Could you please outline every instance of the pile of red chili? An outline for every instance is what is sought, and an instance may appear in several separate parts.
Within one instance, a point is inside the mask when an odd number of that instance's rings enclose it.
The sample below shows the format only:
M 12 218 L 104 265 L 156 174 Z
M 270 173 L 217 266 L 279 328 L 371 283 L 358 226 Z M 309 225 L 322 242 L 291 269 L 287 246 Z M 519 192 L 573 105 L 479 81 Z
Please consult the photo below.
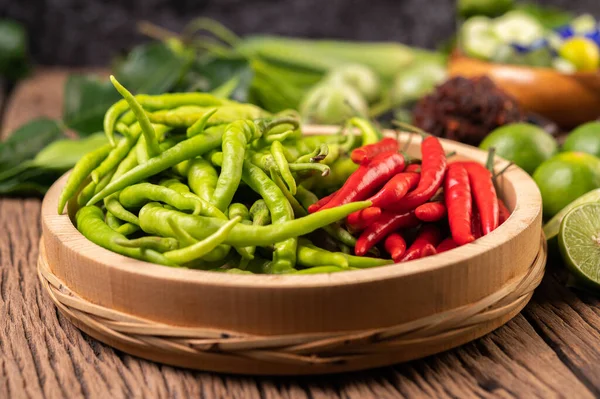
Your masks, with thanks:
M 311 213 L 355 201 L 370 200 L 373 206 L 347 216 L 346 224 L 347 229 L 358 236 L 355 248 L 355 255 L 365 255 L 379 244 L 398 263 L 440 253 L 471 242 L 495 229 L 509 217 L 509 211 L 497 196 L 491 171 L 481 164 L 471 161 L 449 162 L 439 140 L 433 136 L 426 136 L 421 143 L 421 160 L 410 160 L 398 150 L 398 142 L 391 138 L 386 138 L 377 143 L 355 149 L 350 157 L 359 167 L 338 191 L 321 199 L 308 209 Z

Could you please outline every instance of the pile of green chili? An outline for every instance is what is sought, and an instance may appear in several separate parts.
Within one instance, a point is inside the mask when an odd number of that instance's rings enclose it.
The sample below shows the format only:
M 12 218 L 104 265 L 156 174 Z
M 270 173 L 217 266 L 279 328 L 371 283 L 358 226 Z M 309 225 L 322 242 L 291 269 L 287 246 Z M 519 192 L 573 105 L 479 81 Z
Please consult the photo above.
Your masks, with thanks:
M 109 142 L 84 156 L 73 169 L 59 199 L 58 212 L 62 213 L 68 201 L 77 203 L 76 226 L 85 237 L 100 246 L 126 256 L 163 265 L 240 273 L 293 273 L 298 274 L 340 271 L 391 264 L 391 260 L 350 255 L 356 240 L 340 223 L 347 215 L 370 206 L 370 201 L 354 202 L 308 215 L 307 208 L 318 200 L 316 193 L 327 194 L 339 187 L 357 167 L 347 155 L 362 143 L 379 140 L 377 129 L 364 129 L 361 137 L 350 134 L 303 136 L 297 115 L 292 111 L 270 114 L 253 105 L 234 102 L 205 93 L 176 93 L 134 96 L 111 76 L 111 81 L 123 98 L 112 106 L 105 115 L 104 128 Z M 359 125 L 355 119 L 350 124 Z

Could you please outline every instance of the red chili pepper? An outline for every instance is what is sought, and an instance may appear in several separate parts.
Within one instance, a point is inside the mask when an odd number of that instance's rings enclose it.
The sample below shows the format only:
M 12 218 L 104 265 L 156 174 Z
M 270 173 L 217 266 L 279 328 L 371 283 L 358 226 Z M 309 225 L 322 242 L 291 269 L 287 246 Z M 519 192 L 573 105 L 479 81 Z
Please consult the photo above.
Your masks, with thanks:
M 497 194 L 492 179 L 492 173 L 482 165 L 476 162 L 461 162 L 460 164 L 464 165 L 467 171 L 474 199 L 480 216 L 483 236 L 498 228 L 499 223 L 499 208 Z
M 404 197 L 398 204 L 393 207 L 393 210 L 402 213 L 407 212 L 428 201 L 438 190 L 442 185 L 447 165 L 447 160 L 443 149 L 440 142 L 436 137 L 428 136 L 423 141 L 421 147 L 422 160 L 421 167 L 421 178 L 416 189 Z
M 459 245 L 464 245 L 475 240 L 472 229 L 472 218 L 473 220 L 471 189 L 468 174 L 464 166 L 457 163 L 453 163 L 449 165 L 444 184 L 444 192 L 445 200 L 448 212 L 448 217 L 452 238 Z
M 406 250 L 406 242 L 402 236 L 398 233 L 391 233 L 385 240 L 384 245 L 385 249 L 390 255 L 395 262 L 399 262 Z
M 331 208 L 355 201 L 365 200 L 388 181 L 390 178 L 403 170 L 405 166 L 405 162 L 404 158 L 401 154 L 394 152 L 388 152 L 377 155 L 368 165 L 361 165 L 348 179 L 333 198 L 319 210 L 322 210 Z
M 308 207 L 308 213 L 313 213 L 317 211 L 326 204 L 331 201 L 331 200 L 337 193 L 337 191 L 336 191 L 320 199 L 316 202 Z
M 478 209 L 473 203 L 472 208 L 472 213 L 471 228 L 473 235 L 475 239 L 481 238 L 483 235 L 482 231 L 480 215 Z
M 378 219 L 382 212 L 381 208 L 371 206 L 362 210 L 354 212 L 348 215 L 346 222 L 347 226 L 354 231 L 358 231 L 362 230 L 372 223 Z
M 355 246 L 355 254 L 359 256 L 365 255 L 371 248 L 391 233 L 402 228 L 410 228 L 415 227 L 421 222 L 415 217 L 414 212 L 409 212 L 404 214 L 400 214 L 384 211 L 376 221 L 367 227 L 359 237 Z
M 452 249 L 459 247 L 459 245 L 454 241 L 452 237 L 449 237 L 445 239 L 436 247 L 436 252 L 439 253 L 445 252 Z
M 446 207 L 443 202 L 428 202 L 419 206 L 415 210 L 415 214 L 417 218 L 425 222 L 434 222 L 438 221 L 442 219 L 446 216 L 447 212 Z
M 396 139 L 390 138 L 385 138 L 380 141 L 376 143 L 367 145 L 354 149 L 351 154 L 351 158 L 353 162 L 357 164 L 362 165 L 369 163 L 374 157 L 381 153 L 388 152 L 393 152 L 398 150 L 398 143 Z
M 382 208 L 388 208 L 393 206 L 396 202 L 404 197 L 408 192 L 416 187 L 420 179 L 420 174 L 412 172 L 405 172 L 397 174 L 388 181 L 376 194 L 369 198 L 373 205 L 374 206 Z
M 435 246 L 439 244 L 441 240 L 441 233 L 439 228 L 433 224 L 424 224 L 420 230 L 415 240 L 405 253 L 403 257 L 399 260 L 402 262 L 418 259 L 427 256 L 435 254 L 436 252 Z
M 509 218 L 511 213 L 506 206 L 504 202 L 500 199 L 498 199 L 499 213 L 499 226 L 503 223 Z
M 405 170 L 407 172 L 412 172 L 419 173 L 420 175 L 421 169 L 421 164 L 417 163 L 412 163 L 407 166 Z

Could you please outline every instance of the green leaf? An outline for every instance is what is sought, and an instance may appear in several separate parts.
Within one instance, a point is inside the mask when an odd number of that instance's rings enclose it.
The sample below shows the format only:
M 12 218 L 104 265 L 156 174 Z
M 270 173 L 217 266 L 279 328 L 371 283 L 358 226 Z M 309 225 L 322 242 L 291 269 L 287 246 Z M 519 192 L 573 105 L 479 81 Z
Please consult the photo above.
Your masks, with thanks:
M 73 167 L 80 158 L 87 153 L 95 149 L 108 143 L 108 140 L 103 132 L 99 132 L 83 139 L 77 140 L 72 140 L 66 139 L 62 140 L 58 140 L 50 144 L 37 154 L 33 160 L 33 165 L 39 168 L 52 169 L 54 170 L 65 171 Z
M 172 90 L 179 81 L 189 66 L 191 53 L 187 53 L 185 50 L 177 51 L 171 46 L 158 42 L 154 42 L 136 47 L 129 53 L 125 60 L 118 64 L 114 69 L 114 74 L 122 85 L 135 94 L 160 94 Z
M 27 169 L 21 173 L 4 180 L 0 180 L 0 195 L 23 196 L 40 196 L 44 195 L 51 185 L 60 177 L 63 172 L 32 167 Z
M 252 70 L 247 60 L 243 59 L 217 58 L 197 59 L 184 79 L 182 90 L 187 91 L 217 92 L 218 93 L 228 91 L 227 97 L 240 102 L 247 102 L 250 85 L 254 75 Z
M 4 19 L 0 21 L 0 74 L 10 80 L 16 80 L 25 75 L 28 71 L 28 67 L 26 59 L 27 47 L 27 37 L 26 32 L 22 25 L 14 21 Z
M 5 141 L 0 143 L 0 175 L 9 169 L 17 166 L 22 163 L 35 157 L 38 152 L 54 141 L 64 137 L 63 130 L 58 122 L 47 118 L 40 118 L 29 122 L 19 128 Z
M 120 99 L 120 95 L 107 80 L 102 80 L 96 76 L 78 75 L 70 75 L 65 85 L 64 95 L 63 118 L 65 124 L 70 128 L 78 132 L 82 137 L 102 130 L 104 114 L 111 105 Z

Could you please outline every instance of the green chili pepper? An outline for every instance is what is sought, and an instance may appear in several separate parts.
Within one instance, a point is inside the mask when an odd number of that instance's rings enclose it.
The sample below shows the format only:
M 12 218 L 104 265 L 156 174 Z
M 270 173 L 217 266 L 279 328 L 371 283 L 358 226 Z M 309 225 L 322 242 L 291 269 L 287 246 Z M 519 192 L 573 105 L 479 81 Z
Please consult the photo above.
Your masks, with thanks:
M 343 254 L 328 251 L 308 245 L 309 241 L 305 239 L 300 239 L 297 250 L 297 263 L 304 267 L 310 267 L 331 265 L 346 268 L 349 266 L 348 261 Z
M 173 190 L 183 195 L 190 193 L 190 188 L 185 184 L 184 184 L 179 180 L 175 178 L 166 178 L 168 179 L 163 179 L 159 181 L 159 185 Z
M 197 157 L 189 161 L 189 164 L 187 174 L 188 183 L 192 191 L 202 199 L 210 203 L 217 185 L 218 176 L 216 171 L 210 163 L 201 157 Z
M 260 132 L 253 122 L 244 120 L 240 120 L 232 123 L 227 126 L 222 138 L 223 162 L 211 202 L 215 206 L 222 211 L 225 211 L 229 205 L 241 181 L 246 147 L 248 143 L 260 137 Z
M 160 154 L 160 149 L 158 145 L 158 141 L 153 127 L 145 111 L 132 94 L 119 83 L 114 76 L 110 75 L 110 79 L 115 88 L 124 98 L 135 115 L 142 130 L 143 135 L 144 135 L 148 152 L 151 157 Z
M 226 240 L 229 233 L 241 220 L 241 217 L 237 216 L 222 225 L 221 227 L 208 237 L 187 247 L 163 253 L 166 258 L 175 263 L 180 264 L 191 262 L 197 259 L 205 257 L 208 253 L 212 251 Z
M 224 243 L 235 246 L 264 246 L 305 235 L 334 222 L 344 219 L 348 214 L 365 208 L 371 205 L 370 200 L 351 203 L 317 212 L 304 217 L 284 222 L 275 223 L 265 226 L 253 226 L 238 224 L 232 229 Z M 148 234 L 175 237 L 171 227 L 163 222 L 171 217 L 174 224 L 187 232 L 196 239 L 202 239 L 218 230 L 226 221 L 220 219 L 187 214 L 177 211 L 166 209 L 156 203 L 147 203 L 140 211 L 139 215 L 142 229 Z
M 270 172 L 271 178 L 281 191 L 290 204 L 292 208 L 295 217 L 302 217 L 307 215 L 308 213 L 287 188 L 284 182 L 275 169 L 274 167 Z
M 106 212 L 105 219 L 105 223 L 114 230 L 116 231 L 123 223 L 115 216 L 110 212 Z
M 93 182 L 98 183 L 105 175 L 118 166 L 121 161 L 126 157 L 138 138 L 139 137 L 134 136 L 130 138 L 123 138 L 118 142 L 117 146 L 113 148 L 106 158 L 102 162 L 102 163 L 91 172 L 91 178 Z
M 331 168 L 325 164 L 317 163 L 291 163 L 287 165 L 291 171 L 298 172 L 303 172 L 313 170 L 319 171 L 321 176 L 327 176 L 330 172 Z
M 149 183 L 138 183 L 125 188 L 119 193 L 119 202 L 126 208 L 140 208 L 148 202 L 162 202 L 180 210 L 192 211 L 195 215 L 203 213 L 205 207 L 200 199 L 196 200 L 190 197 L 185 196 L 172 189 L 162 186 Z
M 105 187 L 110 181 L 117 170 L 113 170 L 107 174 L 96 184 L 95 182 L 91 181 L 81 190 L 77 198 L 77 203 L 79 207 L 85 206 L 88 200 L 93 197 L 94 194 Z
M 124 236 L 116 232 L 107 225 L 104 221 L 102 210 L 95 206 L 86 206 L 78 210 L 76 217 L 76 224 L 78 229 L 87 239 L 100 246 L 117 253 L 137 259 L 150 262 L 165 265 L 172 266 L 175 264 L 160 253 L 149 249 L 133 248 L 124 247 L 115 243 L 116 240 L 128 239 Z
M 205 106 L 218 106 L 232 102 L 226 100 L 220 99 L 208 93 L 202 93 L 194 92 L 192 93 L 170 93 L 159 95 L 143 95 L 145 94 L 136 95 L 135 98 L 144 108 L 149 110 L 168 109 L 186 105 Z M 127 116 L 134 113 L 129 111 L 129 103 L 124 99 L 113 104 L 106 113 L 104 119 L 104 130 L 110 142 L 114 144 L 113 131 L 116 121 L 121 117 L 123 122 L 130 126 L 134 119 L 135 113 L 133 117 Z M 131 120 L 130 124 L 125 122 Z
M 380 266 L 389 265 L 394 263 L 394 261 L 390 259 L 385 259 L 369 257 L 360 256 L 356 256 L 348 254 L 344 254 L 347 260 L 350 267 L 359 268 L 367 268 Z
M 223 152 L 214 150 L 209 153 L 208 159 L 209 159 L 211 164 L 220 168 L 222 167 L 223 163 Z
M 258 167 L 253 164 L 248 160 L 244 160 L 242 177 L 247 184 L 264 199 L 270 211 L 273 225 L 282 224 L 293 220 L 293 210 L 281 191 L 273 181 Z M 284 271 L 295 267 L 295 262 L 297 242 L 297 237 L 291 237 L 281 242 L 275 242 L 275 249 L 273 257 L 272 269 L 274 273 L 280 273 Z
M 351 270 L 348 268 L 343 268 L 338 266 L 330 265 L 324 265 L 320 266 L 313 267 L 306 269 L 289 272 L 291 274 L 299 275 L 306 274 L 312 274 L 331 273 Z
M 280 175 L 287 186 L 291 194 L 295 195 L 297 189 L 296 186 L 296 182 L 290 170 L 289 164 L 285 156 L 283 146 L 280 141 L 275 141 L 271 146 L 271 153 L 273 157 L 274 161 L 277 166 Z
M 325 176 L 316 175 L 303 180 L 301 184 L 308 189 L 314 189 L 331 190 L 342 186 L 348 178 L 358 167 L 349 157 L 342 157 L 331 165 L 331 169 L 329 174 Z
M 263 226 L 267 225 L 271 223 L 271 219 L 270 212 L 265 201 L 263 199 L 259 199 L 252 205 L 249 211 L 250 216 L 252 220 L 252 224 L 256 226 Z
M 121 122 L 117 122 L 115 126 L 115 130 L 119 133 L 126 137 L 130 137 L 131 134 L 129 126 Z M 115 145 L 111 143 L 111 145 L 113 145 L 114 146 Z M 114 136 L 113 139 L 114 141 Z
M 357 127 L 361 132 L 362 141 L 361 145 L 366 145 L 373 144 L 378 142 L 382 139 L 382 135 L 380 131 L 371 123 L 366 119 L 358 117 L 353 117 L 348 120 L 348 125 Z
M 61 215 L 66 204 L 77 191 L 88 176 L 108 155 L 112 148 L 110 144 L 107 144 L 83 156 L 75 165 L 59 197 L 58 204 L 58 213 Z
M 138 165 L 137 153 L 133 148 L 121 162 L 118 166 L 109 183 L 117 179 L 124 174 Z M 105 187 L 97 189 L 95 193 L 96 194 L 101 191 Z
M 306 154 L 299 157 L 292 162 L 296 163 L 314 163 L 322 161 L 326 158 L 329 153 L 329 145 L 325 143 L 314 149 L 311 153 Z
M 148 114 L 148 118 L 154 123 L 159 123 L 175 127 L 182 127 L 189 128 L 207 113 L 213 111 L 213 108 L 193 109 L 182 109 L 164 110 L 153 112 Z M 217 125 L 230 123 L 239 120 L 252 120 L 260 118 L 266 114 L 262 109 L 250 104 L 233 104 L 219 107 L 210 118 L 206 126 L 210 127 Z
M 186 134 L 188 138 L 202 133 L 205 129 L 209 118 L 213 116 L 217 112 L 217 108 L 213 108 L 213 109 L 208 111 L 191 126 L 187 129 Z
M 179 143 L 155 157 L 150 159 L 146 162 L 137 166 L 117 179 L 113 181 L 106 187 L 94 196 L 87 204 L 93 204 L 109 195 L 118 191 L 130 185 L 134 184 L 161 172 L 183 161 L 191 159 L 201 155 L 219 146 L 222 142 L 223 128 L 217 127 L 214 129 L 207 129 L 204 134 L 192 137 Z
M 249 212 L 248 208 L 244 204 L 238 203 L 233 203 L 229 207 L 228 215 L 231 220 L 236 217 L 240 217 L 243 224 L 252 225 L 252 223 Z M 247 247 L 233 247 L 236 251 L 242 258 L 241 268 L 244 269 L 247 261 L 253 259 L 256 248 L 255 246 L 251 246 Z
M 130 126 L 136 122 L 136 117 L 134 112 L 130 109 L 129 109 L 119 117 L 118 122 L 123 124 L 127 126 Z M 125 99 L 121 100 L 123 103 L 127 103 Z M 139 96 L 136 96 L 136 100 L 137 98 L 139 103 Z M 129 107 L 128 103 L 126 107 Z
M 179 243 L 176 239 L 169 237 L 146 236 L 133 239 L 115 239 L 115 243 L 124 247 L 133 248 L 150 249 L 162 253 L 174 250 L 179 248 Z
M 122 204 L 118 200 L 119 195 L 120 194 L 116 193 L 104 199 L 104 205 L 108 211 L 115 215 L 118 218 L 122 220 L 139 226 L 140 224 L 139 218 L 136 215 L 124 208 Z

